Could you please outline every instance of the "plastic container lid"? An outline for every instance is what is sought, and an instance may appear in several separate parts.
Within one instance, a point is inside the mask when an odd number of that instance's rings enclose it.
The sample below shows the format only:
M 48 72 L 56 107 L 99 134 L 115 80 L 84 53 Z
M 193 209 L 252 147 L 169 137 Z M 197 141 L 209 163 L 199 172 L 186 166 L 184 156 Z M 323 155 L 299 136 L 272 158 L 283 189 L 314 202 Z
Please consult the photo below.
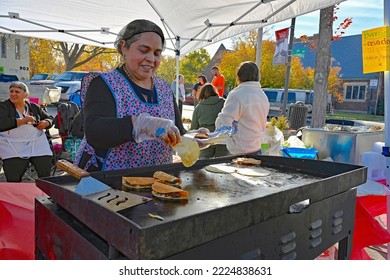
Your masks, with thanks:
M 298 148 L 292 147 L 290 148 L 283 148 L 282 150 L 283 156 L 287 157 L 300 158 L 314 159 L 317 157 L 318 151 L 314 148 Z

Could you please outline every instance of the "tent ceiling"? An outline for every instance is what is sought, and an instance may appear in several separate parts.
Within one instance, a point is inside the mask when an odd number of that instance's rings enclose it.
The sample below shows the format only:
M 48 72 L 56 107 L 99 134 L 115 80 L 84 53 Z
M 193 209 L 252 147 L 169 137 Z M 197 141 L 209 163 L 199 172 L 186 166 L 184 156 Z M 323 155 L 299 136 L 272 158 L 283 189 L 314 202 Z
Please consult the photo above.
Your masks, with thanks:
M 141 18 L 148 19 L 160 25 L 168 38 L 167 43 L 167 49 L 179 49 L 182 55 L 208 45 L 239 34 L 288 19 L 339 3 L 346 0 L 264 0 L 260 1 L 224 0 L 122 0 L 70 0 L 64 1 L 42 0 L 1 0 L 0 25 L 0 33 L 14 33 L 22 36 L 35 37 L 59 41 L 107 47 L 112 47 L 117 34 L 121 28 L 134 19 Z M 176 45 L 175 38 L 180 38 L 180 46 Z

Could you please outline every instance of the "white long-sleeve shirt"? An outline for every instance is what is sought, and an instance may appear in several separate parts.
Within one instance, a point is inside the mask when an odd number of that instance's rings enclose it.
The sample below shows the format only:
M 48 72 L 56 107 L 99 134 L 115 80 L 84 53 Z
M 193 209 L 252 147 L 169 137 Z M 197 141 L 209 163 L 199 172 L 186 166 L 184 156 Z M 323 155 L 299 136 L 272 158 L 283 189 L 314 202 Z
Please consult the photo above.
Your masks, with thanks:
M 184 83 L 182 84 L 179 83 L 179 100 L 184 101 L 185 101 L 185 88 Z M 176 81 L 174 81 L 171 86 L 171 90 L 172 90 L 176 98 Z
M 263 91 L 259 82 L 250 81 L 241 83 L 229 93 L 224 106 L 221 112 L 216 119 L 216 128 L 218 128 L 222 125 L 231 126 L 235 119 L 238 123 L 238 132 L 231 138 L 227 144 L 227 148 L 231 154 L 245 154 L 255 152 L 260 150 L 263 136 L 265 134 L 267 117 L 269 110 L 269 102 L 267 97 Z

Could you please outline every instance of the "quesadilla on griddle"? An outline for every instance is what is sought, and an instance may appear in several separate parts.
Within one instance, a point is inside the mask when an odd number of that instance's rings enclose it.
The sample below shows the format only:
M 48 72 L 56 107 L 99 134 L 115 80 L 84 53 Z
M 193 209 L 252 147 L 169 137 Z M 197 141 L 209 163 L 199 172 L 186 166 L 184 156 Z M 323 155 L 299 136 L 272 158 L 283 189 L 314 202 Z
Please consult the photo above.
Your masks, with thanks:
M 156 180 L 155 178 L 147 177 L 122 177 L 122 189 L 123 191 L 130 190 L 144 190 L 151 189 L 152 185 Z
M 188 200 L 190 194 L 186 191 L 163 183 L 158 181 L 155 181 L 152 186 L 152 195 L 160 199 L 167 200 L 175 201 L 184 200 Z
M 169 174 L 162 171 L 156 171 L 153 175 L 153 176 L 156 180 L 172 186 L 181 188 L 182 180 L 179 178 Z

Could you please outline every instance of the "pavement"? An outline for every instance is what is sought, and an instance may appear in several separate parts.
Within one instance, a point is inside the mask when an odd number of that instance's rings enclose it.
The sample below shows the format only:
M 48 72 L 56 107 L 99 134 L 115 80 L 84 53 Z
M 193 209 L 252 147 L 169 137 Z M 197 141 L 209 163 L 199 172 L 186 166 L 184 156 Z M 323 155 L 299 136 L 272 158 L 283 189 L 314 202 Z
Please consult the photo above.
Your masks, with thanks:
M 193 109 L 194 111 L 194 106 L 190 105 L 183 105 L 183 109 L 182 116 L 183 119 L 187 119 L 191 120 L 192 119 Z

